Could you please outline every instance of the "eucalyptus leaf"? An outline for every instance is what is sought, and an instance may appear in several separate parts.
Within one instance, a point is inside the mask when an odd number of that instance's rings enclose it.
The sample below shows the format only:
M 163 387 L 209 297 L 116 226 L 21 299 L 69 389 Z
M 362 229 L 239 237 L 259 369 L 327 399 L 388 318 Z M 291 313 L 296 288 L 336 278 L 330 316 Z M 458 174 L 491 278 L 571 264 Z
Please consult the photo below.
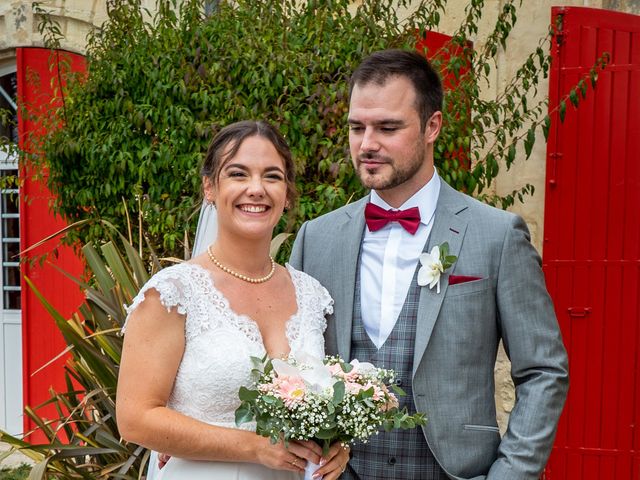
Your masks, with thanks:
M 259 394 L 259 392 L 255 390 L 251 390 L 243 386 L 241 386 L 239 390 L 239 394 L 238 394 L 241 401 L 245 402 L 246 401 L 252 401 L 258 398 Z
M 345 393 L 345 383 L 341 381 L 340 382 L 336 382 L 333 387 L 333 396 L 332 401 L 333 405 L 338 405 L 343 401 Z
M 394 393 L 398 395 L 399 396 L 406 396 L 406 393 L 401 387 L 394 383 L 393 382 L 390 386 Z
M 251 422 L 254 418 L 250 409 L 241 407 L 235 411 L 235 420 L 236 426 L 240 426 L 245 423 Z

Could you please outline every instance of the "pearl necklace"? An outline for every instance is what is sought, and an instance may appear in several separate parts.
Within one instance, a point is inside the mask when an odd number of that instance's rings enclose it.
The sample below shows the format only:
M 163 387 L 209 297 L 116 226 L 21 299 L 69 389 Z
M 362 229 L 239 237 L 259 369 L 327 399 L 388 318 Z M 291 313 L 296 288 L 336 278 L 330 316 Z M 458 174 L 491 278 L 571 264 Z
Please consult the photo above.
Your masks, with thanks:
M 209 257 L 212 262 L 215 265 L 223 271 L 241 280 L 254 284 L 263 283 L 267 281 L 274 275 L 275 271 L 275 263 L 274 259 L 270 255 L 269 257 L 271 264 L 271 269 L 269 273 L 265 276 L 257 278 L 253 278 L 239 273 L 221 264 L 213 254 L 211 250 L 211 246 L 208 246 L 207 251 Z

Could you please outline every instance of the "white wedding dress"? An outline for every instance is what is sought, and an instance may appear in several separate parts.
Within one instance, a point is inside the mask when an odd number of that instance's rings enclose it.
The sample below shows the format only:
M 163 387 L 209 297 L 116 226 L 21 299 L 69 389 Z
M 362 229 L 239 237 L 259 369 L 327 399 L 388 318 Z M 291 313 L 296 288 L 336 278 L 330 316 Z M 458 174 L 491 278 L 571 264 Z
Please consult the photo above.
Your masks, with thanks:
M 144 299 L 145 292 L 152 287 L 159 292 L 162 304 L 169 309 L 174 308 L 186 316 L 185 329 L 185 349 L 168 403 L 168 407 L 196 419 L 222 427 L 235 428 L 235 411 L 239 404 L 238 391 L 241 386 L 250 386 L 252 365 L 250 357 L 262 358 L 266 353 L 259 328 L 253 320 L 245 315 L 240 315 L 231 310 L 228 300 L 216 288 L 208 271 L 197 264 L 182 263 L 161 270 L 146 283 L 127 309 L 129 315 Z M 324 343 L 323 334 L 326 327 L 325 315 L 333 312 L 333 301 L 324 287 L 311 277 L 287 265 L 296 292 L 297 312 L 287 321 L 286 332 L 292 356 L 304 352 L 320 357 L 324 355 Z M 299 480 L 302 476 L 292 472 L 272 470 L 258 464 L 246 463 L 193 461 L 172 457 L 154 480 Z M 255 424 L 244 424 L 240 428 L 255 431 Z

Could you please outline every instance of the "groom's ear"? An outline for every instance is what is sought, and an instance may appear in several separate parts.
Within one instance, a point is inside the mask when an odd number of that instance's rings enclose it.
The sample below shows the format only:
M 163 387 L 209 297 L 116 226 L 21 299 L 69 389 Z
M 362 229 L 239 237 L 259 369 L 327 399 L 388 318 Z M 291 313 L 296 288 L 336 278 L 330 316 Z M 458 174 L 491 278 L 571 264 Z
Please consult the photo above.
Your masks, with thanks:
M 442 125 L 442 113 L 439 111 L 435 111 L 432 115 L 427 121 L 424 130 L 424 136 L 426 144 L 431 144 L 435 142 L 440 132 Z

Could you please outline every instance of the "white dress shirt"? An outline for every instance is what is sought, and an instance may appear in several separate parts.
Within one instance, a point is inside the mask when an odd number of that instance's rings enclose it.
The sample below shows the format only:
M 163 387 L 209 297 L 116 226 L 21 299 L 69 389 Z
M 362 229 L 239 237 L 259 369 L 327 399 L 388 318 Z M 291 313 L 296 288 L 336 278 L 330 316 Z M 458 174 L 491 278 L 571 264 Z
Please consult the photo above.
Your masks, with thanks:
M 414 235 L 410 234 L 397 222 L 390 222 L 382 229 L 372 232 L 366 227 L 363 241 L 360 264 L 361 317 L 366 331 L 377 348 L 381 347 L 393 329 L 403 306 L 419 259 L 432 229 L 440 186 L 440 180 L 434 168 L 434 174 L 429 182 L 397 209 L 391 207 L 372 189 L 370 196 L 370 202 L 385 209 L 402 210 L 414 207 L 419 207 L 421 219 L 418 229 Z

